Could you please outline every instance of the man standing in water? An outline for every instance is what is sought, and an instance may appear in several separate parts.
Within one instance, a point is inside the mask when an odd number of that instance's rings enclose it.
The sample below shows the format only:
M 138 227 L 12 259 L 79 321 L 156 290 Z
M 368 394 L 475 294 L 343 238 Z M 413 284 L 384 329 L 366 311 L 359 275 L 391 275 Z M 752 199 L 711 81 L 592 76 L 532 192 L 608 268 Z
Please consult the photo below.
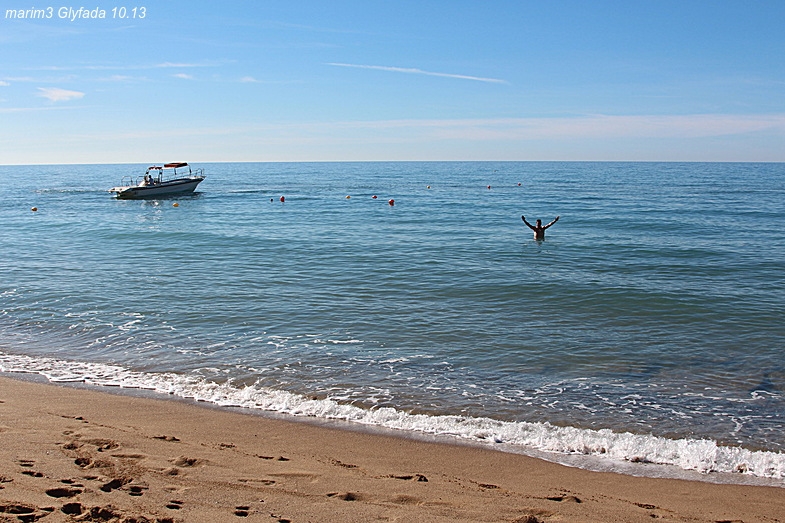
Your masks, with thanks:
M 544 241 L 545 237 L 545 230 L 550 227 L 554 224 L 559 220 L 559 215 L 551 222 L 544 226 L 543 227 L 540 219 L 536 219 L 536 225 L 531 225 L 525 218 L 525 216 L 522 216 L 522 220 L 528 227 L 534 231 L 534 239 L 540 241 Z

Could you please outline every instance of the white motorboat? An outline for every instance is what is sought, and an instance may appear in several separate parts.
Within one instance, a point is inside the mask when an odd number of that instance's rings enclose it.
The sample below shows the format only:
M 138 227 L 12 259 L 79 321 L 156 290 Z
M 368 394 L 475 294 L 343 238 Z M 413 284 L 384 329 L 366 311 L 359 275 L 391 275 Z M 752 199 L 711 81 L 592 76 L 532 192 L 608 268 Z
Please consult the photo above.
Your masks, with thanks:
M 152 166 L 147 169 L 144 175 L 135 179 L 129 176 L 122 179 L 120 186 L 109 189 L 109 193 L 115 193 L 117 198 L 124 199 L 139 199 L 164 196 L 168 195 L 193 192 L 199 183 L 205 179 L 203 169 L 193 169 L 186 163 L 168 163 L 161 166 Z M 183 171 L 184 167 L 188 169 L 187 175 Z

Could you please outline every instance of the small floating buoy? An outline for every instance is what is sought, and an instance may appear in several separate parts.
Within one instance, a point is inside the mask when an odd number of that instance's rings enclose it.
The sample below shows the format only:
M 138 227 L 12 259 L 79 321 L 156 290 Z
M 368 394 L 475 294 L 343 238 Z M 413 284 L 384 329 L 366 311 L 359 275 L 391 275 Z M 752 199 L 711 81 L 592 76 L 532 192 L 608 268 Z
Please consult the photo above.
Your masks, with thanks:
M 377 195 L 373 195 L 372 198 L 373 199 L 377 199 Z
M 430 189 L 432 187 L 429 185 L 428 184 L 427 189 Z
M 348 195 L 347 194 L 346 199 L 350 199 L 351 197 L 352 196 Z
M 516 185 L 521 186 L 521 182 L 517 182 L 519 183 Z
M 178 202 L 174 202 L 173 205 L 173 207 L 179 207 L 179 203 Z
M 32 212 L 36 212 L 38 210 L 37 207 L 32 207 L 31 210 Z
M 487 189 L 489 189 L 490 191 L 491 187 L 490 184 L 489 186 L 488 184 Z
M 281 203 L 285 202 L 285 197 L 283 196 L 281 196 L 279 200 L 281 201 L 279 202 L 283 202 Z
M 388 203 L 390 206 L 394 206 L 395 202 L 394 199 L 390 199 L 388 202 Z

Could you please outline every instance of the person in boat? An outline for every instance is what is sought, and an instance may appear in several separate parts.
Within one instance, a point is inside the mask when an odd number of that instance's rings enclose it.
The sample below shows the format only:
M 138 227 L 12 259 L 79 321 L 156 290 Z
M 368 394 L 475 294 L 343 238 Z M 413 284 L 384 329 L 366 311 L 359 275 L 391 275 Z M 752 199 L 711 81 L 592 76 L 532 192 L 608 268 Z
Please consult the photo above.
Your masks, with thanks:
M 542 224 L 541 220 L 537 218 L 535 226 L 531 224 L 526 220 L 525 216 L 521 216 L 523 221 L 534 233 L 534 239 L 540 241 L 545 241 L 545 230 L 552 226 L 558 221 L 560 217 L 558 216 L 551 222 L 544 226 Z
M 149 174 L 145 174 L 144 178 L 144 182 L 143 184 L 144 186 L 148 186 L 152 184 L 152 178 Z

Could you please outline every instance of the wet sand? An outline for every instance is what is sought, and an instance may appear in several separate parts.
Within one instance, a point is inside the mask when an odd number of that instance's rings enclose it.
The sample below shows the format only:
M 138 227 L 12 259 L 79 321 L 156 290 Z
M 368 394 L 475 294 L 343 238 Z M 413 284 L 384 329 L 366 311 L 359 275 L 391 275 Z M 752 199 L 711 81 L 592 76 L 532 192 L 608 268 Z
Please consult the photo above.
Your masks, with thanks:
M 201 406 L 193 403 L 144 398 L 0 377 L 0 521 L 87 522 L 326 522 L 631 522 L 672 521 L 695 522 L 785 522 L 785 488 L 715 484 L 696 481 L 644 478 L 580 470 L 532 458 L 473 447 L 428 442 L 268 418 Z

